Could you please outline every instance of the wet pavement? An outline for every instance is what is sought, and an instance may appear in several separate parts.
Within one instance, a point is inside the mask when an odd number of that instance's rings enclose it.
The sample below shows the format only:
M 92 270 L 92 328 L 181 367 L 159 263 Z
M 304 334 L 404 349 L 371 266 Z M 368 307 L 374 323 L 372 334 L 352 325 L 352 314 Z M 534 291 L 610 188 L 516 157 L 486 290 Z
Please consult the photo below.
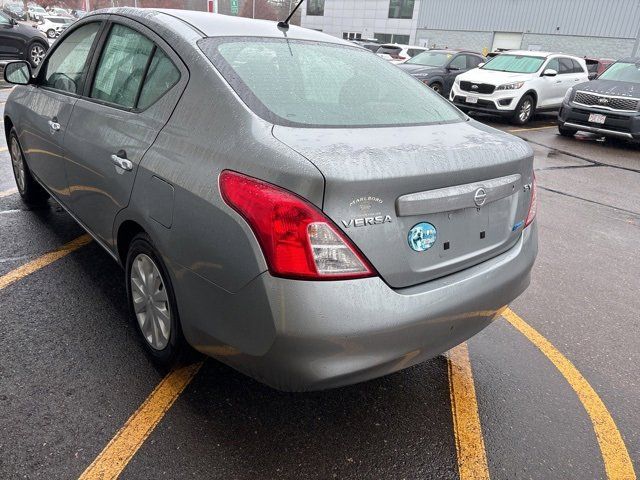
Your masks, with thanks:
M 381 379 L 330 391 L 299 394 L 278 392 L 262 385 L 211 359 L 207 361 L 146 439 L 137 445 L 120 478 L 258 478 L 413 478 L 461 479 L 456 444 L 465 440 L 454 432 L 447 357 L 443 356 Z M 151 365 L 128 318 L 122 270 L 94 242 L 0 289 L 0 478 L 78 478 L 167 374 Z M 542 116 L 524 129 L 485 116 L 478 119 L 527 139 L 534 148 L 539 192 L 538 218 L 540 250 L 530 287 L 510 308 L 548 340 L 574 365 L 605 404 L 637 471 L 640 467 L 640 333 L 640 147 L 622 142 L 601 141 L 587 134 L 571 140 L 557 135 L 552 116 Z M 616 478 L 606 467 L 590 415 L 568 381 L 540 349 L 503 318 L 467 342 L 489 475 L 494 479 L 585 479 Z M 24 206 L 16 192 L 4 139 L 0 141 L 0 278 L 83 234 L 82 229 L 55 203 L 33 211 Z M 6 91 L 0 91 L 0 104 L 6 100 Z

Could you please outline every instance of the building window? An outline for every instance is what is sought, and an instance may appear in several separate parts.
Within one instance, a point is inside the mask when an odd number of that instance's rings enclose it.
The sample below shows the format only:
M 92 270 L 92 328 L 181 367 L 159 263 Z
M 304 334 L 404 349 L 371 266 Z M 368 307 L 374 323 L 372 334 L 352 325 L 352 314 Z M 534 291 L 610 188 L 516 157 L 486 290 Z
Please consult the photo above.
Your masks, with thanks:
M 307 15 L 312 16 L 324 16 L 324 8 L 325 0 L 307 0 Z
M 389 13 L 388 17 L 390 18 L 411 19 L 413 15 L 414 5 L 414 0 L 390 0 L 389 7 Z
M 343 32 L 342 37 L 343 39 L 348 40 L 360 40 L 362 37 L 361 33 L 349 32 Z
M 402 35 L 383 33 L 374 33 L 374 38 L 381 43 L 387 43 L 408 44 L 411 37 L 408 35 Z

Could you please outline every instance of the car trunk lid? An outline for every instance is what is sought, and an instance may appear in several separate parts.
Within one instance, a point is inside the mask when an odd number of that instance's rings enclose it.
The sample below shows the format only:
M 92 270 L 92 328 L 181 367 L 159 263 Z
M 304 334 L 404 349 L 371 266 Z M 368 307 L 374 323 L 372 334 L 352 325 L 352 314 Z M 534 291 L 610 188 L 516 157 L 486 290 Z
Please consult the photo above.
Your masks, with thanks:
M 275 137 L 309 159 L 322 173 L 326 180 L 323 210 L 359 248 L 389 285 L 395 288 L 407 287 L 462 270 L 504 252 L 518 240 L 528 210 L 532 177 L 532 153 L 526 143 L 514 137 L 472 121 L 452 124 L 387 128 L 297 128 L 274 126 L 273 133 Z M 415 225 L 431 224 L 436 231 L 436 238 L 431 248 L 417 252 L 412 246 L 420 243 L 420 228 L 410 233 Z

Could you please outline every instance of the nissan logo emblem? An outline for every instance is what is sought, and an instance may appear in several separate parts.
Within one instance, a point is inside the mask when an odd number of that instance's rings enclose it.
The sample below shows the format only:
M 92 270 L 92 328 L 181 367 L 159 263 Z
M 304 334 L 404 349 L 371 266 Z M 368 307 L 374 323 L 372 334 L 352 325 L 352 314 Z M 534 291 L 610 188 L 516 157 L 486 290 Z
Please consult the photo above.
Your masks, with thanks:
M 481 187 L 476 190 L 474 197 L 474 201 L 476 205 L 476 206 L 480 207 L 484 204 L 486 200 L 487 194 L 484 188 Z

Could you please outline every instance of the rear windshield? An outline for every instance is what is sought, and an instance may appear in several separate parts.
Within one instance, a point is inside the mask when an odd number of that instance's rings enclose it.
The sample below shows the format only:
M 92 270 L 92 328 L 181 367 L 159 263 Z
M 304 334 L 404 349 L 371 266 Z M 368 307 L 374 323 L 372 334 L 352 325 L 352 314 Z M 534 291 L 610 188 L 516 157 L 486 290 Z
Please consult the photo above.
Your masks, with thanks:
M 205 38 L 199 42 L 200 47 L 241 98 L 254 112 L 274 124 L 322 127 L 389 126 L 414 125 L 462 121 L 462 114 L 441 97 L 393 65 L 359 48 L 319 42 L 251 37 Z
M 436 67 L 440 67 L 445 65 L 453 55 L 449 53 L 425 51 L 417 55 L 404 63 L 413 64 Z
M 636 83 L 640 83 L 640 65 L 633 63 L 627 63 L 619 62 L 612 65 L 597 78 L 601 79 L 614 80 Z
M 544 58 L 540 57 L 504 54 L 500 54 L 489 61 L 481 68 L 487 70 L 499 71 L 515 73 L 534 73 L 541 67 L 544 62 Z

